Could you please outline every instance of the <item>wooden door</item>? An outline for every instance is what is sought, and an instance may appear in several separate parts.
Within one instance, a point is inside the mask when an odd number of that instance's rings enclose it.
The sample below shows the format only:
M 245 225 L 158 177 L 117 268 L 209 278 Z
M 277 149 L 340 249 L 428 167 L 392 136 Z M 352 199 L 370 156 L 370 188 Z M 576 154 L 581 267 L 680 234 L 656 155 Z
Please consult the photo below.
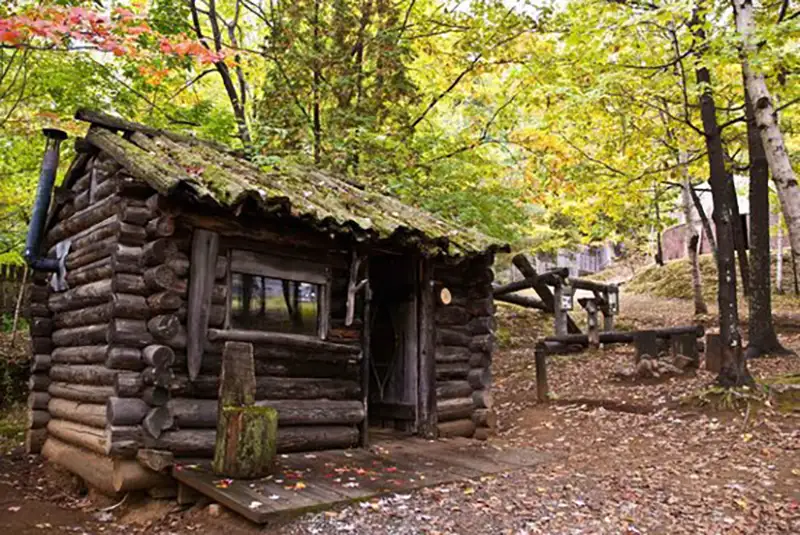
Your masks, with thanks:
M 370 284 L 373 292 L 371 307 L 369 408 L 370 424 L 414 432 L 417 426 L 418 398 L 418 308 L 417 263 L 412 258 L 384 255 L 370 258 Z

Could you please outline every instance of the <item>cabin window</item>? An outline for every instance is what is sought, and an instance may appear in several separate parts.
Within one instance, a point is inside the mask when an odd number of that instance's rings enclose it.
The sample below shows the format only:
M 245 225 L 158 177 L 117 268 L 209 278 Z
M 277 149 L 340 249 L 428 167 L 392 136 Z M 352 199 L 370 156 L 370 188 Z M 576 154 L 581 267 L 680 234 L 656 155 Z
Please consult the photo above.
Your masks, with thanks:
M 326 337 L 328 319 L 329 269 L 325 266 L 295 259 L 276 257 L 234 249 L 231 253 L 231 268 L 228 317 L 228 324 L 231 329 L 266 331 Z

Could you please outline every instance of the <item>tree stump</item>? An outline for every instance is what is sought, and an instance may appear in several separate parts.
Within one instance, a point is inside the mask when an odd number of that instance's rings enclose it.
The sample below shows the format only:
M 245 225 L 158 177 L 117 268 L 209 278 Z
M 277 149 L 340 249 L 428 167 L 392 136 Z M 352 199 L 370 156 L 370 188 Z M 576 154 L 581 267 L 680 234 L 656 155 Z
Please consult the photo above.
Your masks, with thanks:
M 224 349 L 218 401 L 218 412 L 217 431 L 212 468 L 217 475 L 240 479 L 260 478 L 268 474 L 276 454 L 278 414 L 274 408 L 255 406 L 255 397 L 256 385 L 252 343 L 226 342 Z
M 242 407 L 228 406 L 223 408 L 219 415 L 218 432 L 214 451 L 213 471 L 217 474 L 238 479 L 260 478 L 268 475 L 276 454 L 278 413 L 275 409 L 268 407 L 250 406 Z

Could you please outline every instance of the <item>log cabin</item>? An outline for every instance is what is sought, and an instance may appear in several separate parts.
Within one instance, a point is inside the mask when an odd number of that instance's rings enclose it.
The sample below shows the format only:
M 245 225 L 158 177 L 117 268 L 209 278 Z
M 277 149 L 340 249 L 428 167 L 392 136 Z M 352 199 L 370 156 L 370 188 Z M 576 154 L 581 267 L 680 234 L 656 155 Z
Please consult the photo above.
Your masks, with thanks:
M 33 364 L 30 382 L 28 450 L 63 466 L 102 492 L 115 493 L 163 485 L 165 476 L 150 470 L 142 452 L 159 452 L 179 458 L 211 458 L 215 442 L 219 375 L 225 341 L 246 341 L 254 346 L 257 403 L 278 410 L 278 452 L 365 447 L 376 429 L 432 438 L 458 436 L 486 439 L 495 423 L 490 390 L 494 328 L 491 269 L 495 254 L 506 247 L 346 179 L 315 169 L 285 165 L 263 170 L 227 147 L 83 109 L 75 117 L 90 124 L 86 137 L 76 140 L 76 154 L 61 185 L 51 193 L 63 132 L 50 131 L 25 256 L 33 270 L 30 305 Z

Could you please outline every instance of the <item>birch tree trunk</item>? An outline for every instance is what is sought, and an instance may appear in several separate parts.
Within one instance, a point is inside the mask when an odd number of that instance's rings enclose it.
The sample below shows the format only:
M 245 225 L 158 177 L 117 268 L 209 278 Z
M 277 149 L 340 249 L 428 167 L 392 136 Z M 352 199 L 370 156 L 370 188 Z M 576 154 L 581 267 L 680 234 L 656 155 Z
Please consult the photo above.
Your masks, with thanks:
M 780 213 L 778 218 L 777 241 L 776 278 L 776 292 L 779 294 L 783 294 L 783 222 Z
M 682 204 L 687 227 L 687 231 L 685 243 L 691 267 L 693 293 L 695 309 L 695 314 L 706 314 L 708 310 L 702 294 L 702 283 L 698 255 L 698 247 L 700 234 L 697 229 L 694 214 L 693 205 L 690 192 L 691 186 L 688 170 L 685 165 L 688 158 L 684 152 L 679 153 L 679 163 L 683 164 L 681 170 L 683 177 Z
M 795 261 L 800 253 L 800 192 L 784 141 L 782 133 L 778 125 L 776 110 L 766 84 L 764 76 L 751 68 L 747 56 L 756 52 L 756 44 L 753 39 L 756 27 L 752 0 L 733 0 L 737 31 L 741 34 L 744 56 L 742 63 L 746 86 L 750 99 L 770 170 L 777 190 L 787 227 L 792 256 Z

